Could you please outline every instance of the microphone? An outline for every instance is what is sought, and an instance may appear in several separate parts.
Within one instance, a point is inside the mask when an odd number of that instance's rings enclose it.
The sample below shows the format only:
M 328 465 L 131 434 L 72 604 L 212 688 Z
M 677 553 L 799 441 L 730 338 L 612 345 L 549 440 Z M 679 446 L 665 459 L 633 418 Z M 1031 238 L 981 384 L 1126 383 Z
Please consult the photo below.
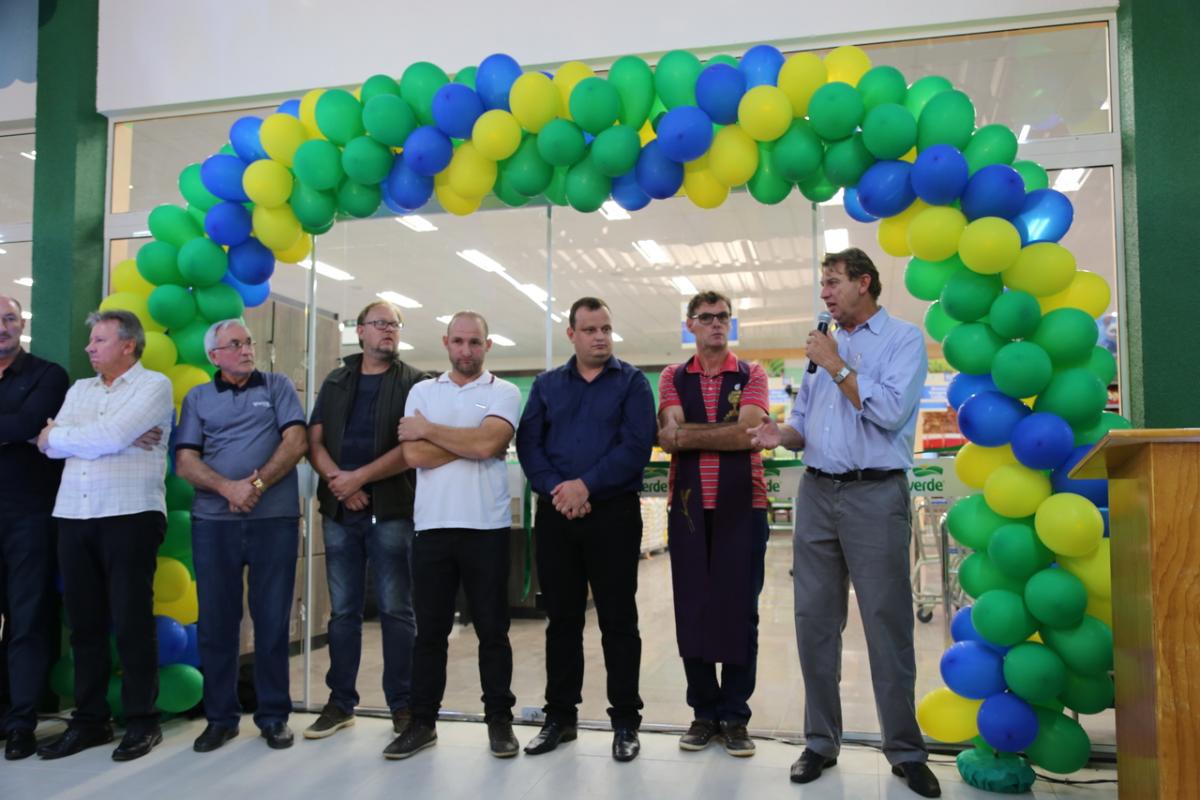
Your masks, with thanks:
M 822 333 L 827 333 L 833 316 L 827 311 L 821 311 L 818 315 L 818 324 L 817 329 Z M 810 359 L 807 369 L 807 374 L 815 374 L 818 368 L 817 364 Z

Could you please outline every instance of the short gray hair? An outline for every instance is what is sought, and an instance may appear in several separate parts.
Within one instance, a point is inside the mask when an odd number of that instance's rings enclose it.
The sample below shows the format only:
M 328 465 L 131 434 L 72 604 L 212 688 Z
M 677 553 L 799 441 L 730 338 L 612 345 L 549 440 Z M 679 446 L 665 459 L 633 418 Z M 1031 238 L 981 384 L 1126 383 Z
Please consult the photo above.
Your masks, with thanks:
M 206 354 L 210 362 L 216 366 L 210 353 L 218 347 L 218 338 L 221 331 L 230 326 L 236 324 L 245 327 L 244 323 L 238 318 L 233 318 L 216 322 L 211 325 L 206 332 L 204 338 L 204 345 Z
M 145 349 L 145 331 L 138 317 L 129 311 L 118 309 L 91 312 L 86 319 L 86 323 L 89 329 L 102 322 L 117 322 L 117 334 L 119 339 L 123 341 L 133 341 L 135 346 L 133 355 L 135 359 L 140 359 Z

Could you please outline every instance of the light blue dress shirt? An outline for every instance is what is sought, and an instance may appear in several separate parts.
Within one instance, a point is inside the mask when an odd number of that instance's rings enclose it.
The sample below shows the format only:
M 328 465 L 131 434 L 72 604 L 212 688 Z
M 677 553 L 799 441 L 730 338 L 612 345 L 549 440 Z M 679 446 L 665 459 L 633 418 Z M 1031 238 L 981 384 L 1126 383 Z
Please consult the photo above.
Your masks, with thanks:
M 923 335 L 918 327 L 892 317 L 881 307 L 870 319 L 850 333 L 838 327 L 834 333 L 840 357 L 856 372 L 862 408 L 857 410 L 824 368 L 805 376 L 787 424 L 805 437 L 804 464 L 834 475 L 859 469 L 905 469 L 912 465 L 914 438 L 920 398 L 929 366 Z

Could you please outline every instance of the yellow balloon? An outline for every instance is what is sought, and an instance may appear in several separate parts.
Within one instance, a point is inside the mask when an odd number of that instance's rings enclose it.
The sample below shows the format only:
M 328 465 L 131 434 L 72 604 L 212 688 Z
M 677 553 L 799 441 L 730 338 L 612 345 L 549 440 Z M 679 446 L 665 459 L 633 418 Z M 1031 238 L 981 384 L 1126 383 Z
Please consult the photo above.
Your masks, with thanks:
M 146 297 L 152 292 L 155 286 L 143 278 L 137 269 L 136 259 L 126 259 L 113 266 L 110 278 L 110 283 L 114 292 L 119 293 L 131 293 Z
M 146 340 L 145 347 L 141 360 L 142 365 L 146 368 L 155 371 L 165 373 L 175 364 L 178 358 L 177 348 L 173 341 L 164 333 L 148 331 L 145 335 Z
M 293 188 L 293 177 L 287 167 L 276 161 L 269 159 L 261 159 L 250 164 L 243 172 L 243 188 L 249 199 L 261 207 L 276 208 L 287 203 Z
M 533 133 L 537 133 L 547 124 L 560 115 L 563 109 L 563 100 L 559 90 L 551 79 L 541 72 L 530 72 L 519 76 L 510 89 L 509 100 L 512 114 L 521 127 Z
M 909 163 L 914 163 L 918 155 L 916 147 L 914 145 L 908 152 L 901 156 L 899 160 L 905 161 Z
M 1073 274 L 1070 284 L 1063 290 L 1055 294 L 1038 298 L 1043 314 L 1059 308 L 1071 307 L 1081 309 L 1094 318 L 1102 317 L 1111 302 L 1111 289 L 1107 281 L 1098 274 L 1084 270 L 1078 270 Z
M 299 110 L 300 119 L 308 138 L 326 139 L 325 135 L 321 133 L 316 121 L 315 112 L 317 102 L 324 93 L 325 89 L 312 89 L 302 97 Z
M 855 46 L 842 46 L 835 49 L 825 56 L 824 62 L 827 68 L 830 82 L 840 81 L 855 86 L 865 73 L 871 69 L 870 57 L 862 49 Z
M 1045 546 L 1061 556 L 1076 557 L 1087 556 L 1096 550 L 1103 538 L 1103 519 L 1097 507 L 1085 497 L 1072 493 L 1058 493 L 1047 498 L 1038 506 L 1035 519 L 1035 526 L 1039 538 Z
M 579 82 L 595 75 L 591 67 L 579 61 L 572 61 L 564 64 L 555 72 L 552 83 L 558 88 L 560 96 L 560 106 L 559 115 L 568 119 L 572 119 L 569 108 L 569 101 L 571 93 Z
M 521 128 L 513 114 L 500 109 L 492 109 L 481 115 L 476 121 L 473 127 L 471 141 L 482 156 L 494 162 L 502 161 L 515 153 L 521 142 Z
M 1049 479 L 1045 473 L 1033 470 L 1020 464 L 1006 464 L 996 468 L 985 481 L 984 488 L 985 501 L 990 508 L 1002 516 L 1019 519 L 1033 515 L 1051 492 L 1051 485 Z
M 975 220 L 966 225 L 959 240 L 959 254 L 965 266 L 980 274 L 994 274 L 1002 272 L 1016 262 L 1021 252 L 1020 235 L 1014 226 L 1006 220 L 998 217 L 984 217 Z
M 100 311 L 117 310 L 128 311 L 136 316 L 146 331 L 162 332 L 166 328 L 154 320 L 149 313 L 146 297 L 132 292 L 116 292 L 103 299 L 99 306 Z
M 1107 599 L 1093 596 L 1089 594 L 1085 613 L 1102 621 L 1111 628 L 1113 624 L 1113 611 L 1111 599 Z
M 309 138 L 304 125 L 300 120 L 286 113 L 277 113 L 267 117 L 263 122 L 259 133 L 261 145 L 269 157 L 290 168 L 293 162 L 294 154 L 301 144 Z
M 949 689 L 944 687 L 932 691 L 924 696 L 917 705 L 917 720 L 922 730 L 931 737 L 946 742 L 968 741 L 979 734 L 976 718 L 983 700 L 972 700 L 956 694 Z
M 298 263 L 306 258 L 312 250 L 313 238 L 310 234 L 303 233 L 291 247 L 285 250 L 274 252 L 276 259 L 284 263 L 289 263 L 293 264 Z
M 709 167 L 709 160 L 707 155 L 685 164 L 685 171 L 683 183 L 683 188 L 687 196 L 696 206 L 706 209 L 716 208 L 722 204 L 729 195 L 729 186 L 724 184 L 715 177 Z
M 756 142 L 736 123 L 724 127 L 715 134 L 708 156 L 709 168 L 716 180 L 729 187 L 741 185 L 749 180 L 758 168 L 759 154 Z
M 792 106 L 794 116 L 798 118 L 807 116 L 809 103 L 813 94 L 828 82 L 828 72 L 826 64 L 817 56 L 811 53 L 798 53 L 789 57 L 780 68 L 777 80 L 778 87 L 786 94 Z
M 196 386 L 210 382 L 210 377 L 204 370 L 196 366 L 188 364 L 177 364 L 164 371 L 172 384 L 174 405 L 180 406 L 189 391 Z
M 741 98 L 738 108 L 738 120 L 745 132 L 755 140 L 765 142 L 775 141 L 787 131 L 793 119 L 793 107 L 787 94 L 777 86 L 759 85 L 746 92 Z
M 907 241 L 913 255 L 928 261 L 942 261 L 948 259 L 958 251 L 959 240 L 968 222 L 960 210 L 947 206 L 932 206 L 915 215 L 908 228 Z
M 497 166 L 495 162 L 482 155 L 471 141 L 467 141 L 456 148 L 451 161 L 446 170 L 449 187 L 459 196 L 465 198 L 481 198 L 491 191 L 497 177 Z
M 285 205 L 275 208 L 269 208 L 262 206 L 256 206 L 252 214 L 252 224 L 254 235 L 265 245 L 272 250 L 277 252 L 289 250 L 301 236 L 304 231 L 289 205 Z
M 1034 633 L 1030 635 L 1026 641 L 1038 643 L 1043 643 L 1042 639 L 1039 632 L 1035 631 Z
M 998 468 L 1005 465 L 1018 463 L 1010 445 L 995 447 L 987 447 L 968 442 L 960 449 L 955 458 L 954 464 L 956 475 L 967 485 L 976 489 L 983 489 L 989 476 Z
M 157 564 L 153 582 L 153 590 L 155 603 L 171 603 L 183 597 L 191 581 L 187 568 L 182 562 L 174 558 L 156 557 Z
M 1002 273 L 1002 280 L 1008 288 L 1022 290 L 1038 297 L 1050 296 L 1067 289 L 1072 282 L 1076 271 L 1076 260 L 1071 252 L 1057 243 L 1044 242 L 1029 245 L 1022 249 L 1014 263 Z
M 482 196 L 470 198 L 464 197 L 455 192 L 449 184 L 448 180 L 439 182 L 435 178 L 435 195 L 443 209 L 458 216 L 466 216 L 477 210 L 482 202 Z
M 923 201 L 917 198 L 909 207 L 899 214 L 881 220 L 877 229 L 877 240 L 887 254 L 897 257 L 904 257 L 912 254 L 908 241 L 908 229 L 913 219 L 920 213 L 930 207 Z
M 1090 597 L 1110 599 L 1112 595 L 1111 570 L 1111 540 L 1103 537 L 1098 546 L 1090 553 L 1079 557 L 1059 556 L 1057 560 L 1060 566 L 1078 578 L 1084 585 Z
M 188 625 L 194 623 L 198 620 L 198 598 L 195 581 L 190 581 L 179 598 L 171 602 L 160 602 L 156 599 L 154 605 L 154 614 L 168 616 L 183 625 Z
M 656 140 L 656 132 L 648 119 L 639 130 L 639 135 L 640 143 L 643 147 L 651 141 Z

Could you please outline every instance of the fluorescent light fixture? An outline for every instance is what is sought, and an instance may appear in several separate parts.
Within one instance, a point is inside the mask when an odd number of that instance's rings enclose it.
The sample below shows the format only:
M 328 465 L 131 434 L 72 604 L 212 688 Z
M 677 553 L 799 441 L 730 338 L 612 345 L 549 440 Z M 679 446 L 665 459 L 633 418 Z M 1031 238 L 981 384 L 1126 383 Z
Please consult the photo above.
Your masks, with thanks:
M 31 336 L 22 334 L 19 339 L 22 344 L 31 344 L 32 340 Z
M 2 255 L 7 254 L 7 250 L 0 248 L 0 255 Z
M 697 288 L 686 276 L 675 276 L 669 279 L 682 296 L 692 296 L 699 293 Z
M 621 337 L 615 330 L 612 334 L 613 340 L 616 344 L 624 341 L 623 337 Z
M 552 320 L 556 323 L 562 323 L 562 317 L 555 313 L 551 313 Z
M 524 294 L 536 303 L 544 305 L 549 296 L 545 289 L 532 283 L 526 283 L 524 284 L 519 284 L 517 288 Z
M 451 321 L 453 319 L 453 315 L 444 315 L 434 318 L 440 323 L 448 325 Z
M 1021 129 L 1017 139 L 1018 143 L 1024 143 L 1028 140 L 1028 136 L 1031 130 L 1031 126 L 1028 124 L 1024 124 Z
M 606 219 L 611 221 L 626 220 L 632 219 L 630 214 L 623 208 L 613 200 L 608 200 L 603 203 L 599 210 L 601 215 Z
M 135 231 L 131 233 L 131 237 L 136 238 L 143 238 L 150 237 L 152 234 L 150 230 L 146 229 L 147 230 L 141 230 Z
M 633 242 L 634 248 L 651 264 L 668 264 L 672 263 L 672 258 L 665 248 L 654 240 L 640 240 Z
M 355 276 L 319 260 L 316 263 L 316 270 L 318 274 L 336 281 L 349 281 L 354 280 Z M 298 263 L 299 266 L 305 269 L 312 269 L 312 260 L 311 256 Z
M 1058 175 L 1055 180 L 1053 188 L 1057 191 L 1065 193 L 1079 191 L 1090 175 L 1091 170 L 1086 168 L 1073 168 L 1062 170 Z
M 31 287 L 34 282 L 32 277 L 27 276 L 18 278 L 13 281 L 16 284 L 27 287 Z
M 30 311 L 21 311 L 21 315 L 24 320 L 30 320 L 34 317 Z
M 395 218 L 397 222 L 416 232 L 432 232 L 439 229 L 427 219 L 419 215 L 403 215 Z
M 423 307 L 421 303 L 405 295 L 390 290 L 377 293 L 377 297 L 402 308 L 411 309 L 419 308 Z
M 849 233 L 848 229 L 842 228 L 833 228 L 824 231 L 825 248 L 827 252 L 839 252 L 849 247 Z
M 737 302 L 737 308 L 740 310 L 746 310 L 760 308 L 764 307 L 764 300 L 760 297 L 741 297 Z
M 36 160 L 36 150 L 32 150 L 27 152 L 21 151 L 19 154 L 23 157 L 29 160 Z
M 492 272 L 501 273 L 505 272 L 505 268 L 498 262 L 480 251 L 475 249 L 467 249 L 469 250 L 456 251 L 456 255 L 486 272 Z
M 397 350 L 408 351 L 415 350 L 414 346 L 406 342 L 401 341 L 397 340 L 396 345 Z
M 489 337 L 494 344 L 505 347 L 512 347 L 516 345 L 516 342 L 502 335 L 492 333 Z
M 1100 107 L 1100 110 L 1110 110 L 1111 107 L 1110 102 L 1110 98 L 1106 98 Z
M 844 189 L 839 188 L 837 192 L 829 199 L 820 203 L 821 206 L 844 206 Z

